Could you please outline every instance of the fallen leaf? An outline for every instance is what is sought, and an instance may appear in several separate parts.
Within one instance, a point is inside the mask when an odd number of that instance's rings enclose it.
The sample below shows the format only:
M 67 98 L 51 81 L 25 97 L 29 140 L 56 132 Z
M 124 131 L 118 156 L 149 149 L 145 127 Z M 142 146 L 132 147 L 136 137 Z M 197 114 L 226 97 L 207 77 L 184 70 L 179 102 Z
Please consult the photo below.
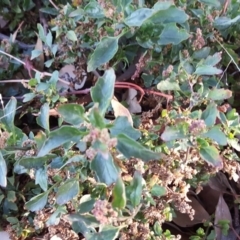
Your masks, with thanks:
M 116 119 L 119 116 L 125 116 L 129 119 L 128 120 L 132 127 L 133 126 L 133 122 L 132 117 L 128 109 L 121 104 L 116 98 L 113 98 L 111 101 L 112 107 L 114 111 L 114 115 Z
M 215 219 L 214 221 L 215 227 L 214 227 L 217 238 L 217 240 L 222 240 L 222 239 L 227 237 L 223 235 L 222 230 L 221 228 L 217 226 L 219 221 L 222 220 L 228 220 L 230 225 L 232 225 L 232 219 L 230 211 L 222 195 L 222 193 L 219 198 L 219 200 L 216 208 L 215 215 Z

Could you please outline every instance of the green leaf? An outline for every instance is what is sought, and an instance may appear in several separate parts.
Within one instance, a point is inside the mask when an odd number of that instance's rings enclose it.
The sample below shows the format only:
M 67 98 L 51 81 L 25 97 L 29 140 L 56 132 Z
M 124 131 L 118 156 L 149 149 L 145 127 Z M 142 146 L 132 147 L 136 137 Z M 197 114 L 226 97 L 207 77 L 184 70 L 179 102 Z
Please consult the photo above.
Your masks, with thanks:
M 198 1 L 207 5 L 212 6 L 217 8 L 221 6 L 220 2 L 217 0 L 198 0 Z
M 32 50 L 31 55 L 31 60 L 32 60 L 38 57 L 42 54 L 43 54 L 43 51 L 42 50 L 34 49 L 36 50 Z
M 221 52 L 216 52 L 218 53 L 213 54 L 215 55 L 209 56 L 203 61 L 203 65 L 209 65 L 213 66 L 217 64 L 221 61 L 222 57 L 222 56 Z
M 61 219 L 61 217 L 63 214 L 67 214 L 69 212 L 66 210 L 66 206 L 58 206 L 56 210 L 49 218 L 46 222 L 46 225 L 49 226 L 54 225 L 58 225 Z
M 84 10 L 80 8 L 77 9 L 73 11 L 69 14 L 69 17 L 78 17 L 78 21 L 79 20 L 84 16 Z
M 213 66 L 207 65 L 204 65 L 197 67 L 196 71 L 193 73 L 200 76 L 205 75 L 217 75 L 222 73 L 222 70 L 217 68 Z
M 202 119 L 206 122 L 205 123 L 208 127 L 211 126 L 215 125 L 216 119 L 218 115 L 218 110 L 215 103 L 210 103 L 207 107 L 203 112 L 201 118 Z
M 162 154 L 153 152 L 142 146 L 142 145 L 131 138 L 124 134 L 119 134 L 117 137 L 118 142 L 117 147 L 118 150 L 127 158 L 134 157 L 142 159 L 143 161 L 156 160 L 161 158 L 161 155 Z
M 43 191 L 47 191 L 48 187 L 48 178 L 47 171 L 46 167 L 44 168 L 40 168 L 36 170 L 35 177 L 35 184 L 39 184 Z
M 151 190 L 151 191 L 152 196 L 160 197 L 166 195 L 167 191 L 166 191 L 165 187 L 163 187 L 159 185 L 154 185 Z
M 86 194 L 85 196 L 84 194 L 80 200 L 78 209 L 78 213 L 83 214 L 83 213 L 87 213 L 91 211 L 93 209 L 95 201 L 96 201 L 95 199 L 91 198 L 91 195 L 90 194 Z
M 59 11 L 54 8 L 46 7 L 47 8 L 43 8 L 39 9 L 39 11 L 45 13 L 56 16 L 57 14 L 58 16 Z
M 2 155 L 2 153 L 0 150 L 0 186 L 5 187 L 7 186 L 7 166 L 5 160 Z
M 100 42 L 97 46 L 90 58 L 89 62 L 88 63 L 87 71 L 90 72 L 95 70 L 100 66 L 108 62 L 113 58 L 116 53 L 118 49 L 118 42 L 119 36 L 115 37 L 106 37 L 102 38 Z
M 110 128 L 110 132 L 112 136 L 116 137 L 117 135 L 122 133 L 123 131 L 129 137 L 135 140 L 139 139 L 141 135 L 140 131 L 132 127 L 129 121 L 128 122 L 128 118 L 124 116 L 117 117 L 114 122 L 113 127 Z
M 207 162 L 214 167 L 221 169 L 223 166 L 222 159 L 217 149 L 213 146 L 207 146 L 203 148 L 200 148 L 200 151 L 199 151 L 201 158 Z
M 140 27 L 143 23 L 146 20 L 152 15 L 154 11 L 148 8 L 142 8 L 133 12 L 126 18 L 124 22 L 130 27 Z
M 24 99 L 23 100 L 24 103 L 32 100 L 36 95 L 35 93 L 27 93 L 23 95 Z
M 43 105 L 42 106 L 40 110 L 40 115 L 36 118 L 37 124 L 43 128 L 48 132 L 49 132 L 49 112 L 50 110 L 49 105 L 50 104 L 46 103 Z
M 227 99 L 232 97 L 232 91 L 228 89 L 215 89 L 217 88 L 210 90 L 208 95 L 207 98 L 217 101 L 218 100 L 222 100 Z
M 58 189 L 56 196 L 56 200 L 57 204 L 62 205 L 73 199 L 74 197 L 78 195 L 79 191 L 79 183 L 76 179 L 72 179 L 63 183 Z
M 92 108 L 89 115 L 89 120 L 92 126 L 102 129 L 106 127 L 105 119 L 104 118 L 102 114 L 100 113 L 99 108 L 95 108 L 94 106 L 93 110 Z
M 170 44 L 177 45 L 181 42 L 189 38 L 190 35 L 188 33 L 185 29 L 181 29 L 177 27 L 175 23 L 170 23 L 165 25 L 163 30 L 160 36 L 160 41 L 159 39 L 158 44 L 162 45 L 166 45 Z
M 3 111 L 3 115 L 4 114 L 1 120 L 1 121 L 5 126 L 8 131 L 14 133 L 15 126 L 14 125 L 14 121 L 16 110 L 17 103 L 16 98 L 12 97 L 11 98 L 9 102 L 8 102 Z
M 68 104 L 60 105 L 57 110 L 59 114 L 60 114 L 64 121 L 73 125 L 77 126 L 83 122 L 84 120 L 84 114 L 85 110 L 84 110 L 83 106 L 82 106 L 78 104 L 74 104 L 70 103 Z
M 110 69 L 105 71 L 104 75 L 98 79 L 98 80 L 94 87 L 91 88 L 91 96 L 93 100 L 95 103 L 99 103 L 99 108 L 102 115 L 104 115 L 111 102 L 112 96 L 113 98 L 115 81 L 116 78 L 114 70 L 112 68 Z
M 176 82 L 172 82 L 167 80 L 163 80 L 157 84 L 157 89 L 159 89 L 161 91 L 179 91 L 181 90 L 179 85 L 180 84 Z
M 102 8 L 97 1 L 91 1 L 85 6 L 84 11 L 84 12 L 88 14 L 90 17 L 95 18 L 103 18 L 104 16 L 104 12 Z
M 56 155 L 54 154 L 47 154 L 41 157 L 35 157 L 37 156 L 29 157 L 25 157 L 21 158 L 18 162 L 19 165 L 23 166 L 28 169 L 32 169 L 30 168 L 37 169 L 42 168 L 48 161 L 56 157 Z
M 170 23 L 176 25 L 173 23 L 176 23 L 180 24 L 184 23 L 188 20 L 189 16 L 181 9 L 176 7 L 176 6 L 173 5 L 169 7 L 170 8 L 160 10 L 155 12 L 149 19 L 152 22 L 156 24 L 160 24 L 162 23 L 166 24 Z
M 74 31 L 70 30 L 69 30 L 66 35 L 66 37 L 70 40 L 74 42 L 77 41 L 77 37 Z
M 82 138 L 83 134 L 81 131 L 76 128 L 69 126 L 62 126 L 62 127 L 58 129 L 51 132 L 50 133 L 48 138 L 45 142 L 41 149 L 39 150 L 38 157 L 44 156 L 49 153 L 52 149 L 56 148 L 68 142 L 77 142 Z
M 49 31 L 46 37 L 46 44 L 50 49 L 52 47 L 52 43 L 53 39 L 52 33 L 53 32 Z
M 209 130 L 205 133 L 200 136 L 204 137 L 209 138 L 215 141 L 220 145 L 224 146 L 227 145 L 227 138 L 226 136 L 222 131 L 219 126 L 215 126 Z
M 215 27 L 220 30 L 223 30 L 230 27 L 230 26 L 239 22 L 240 20 L 240 15 L 236 16 L 235 18 L 231 19 L 227 17 L 219 17 L 215 19 L 214 24 Z
M 131 187 L 130 185 L 131 191 L 130 196 L 130 200 L 134 208 L 138 206 L 140 204 L 142 196 L 143 184 L 143 179 L 141 174 L 137 171 L 135 171 L 132 182 L 131 183 Z
M 103 225 L 105 226 L 100 225 L 100 227 L 99 232 L 91 233 L 87 233 L 89 234 L 84 235 L 87 240 L 114 240 L 118 238 L 119 232 L 122 227 L 115 227 L 108 225 Z
M 109 186 L 110 185 L 113 183 L 115 183 L 118 177 L 119 172 L 115 165 L 113 161 L 112 155 L 109 153 L 104 153 L 98 152 L 94 159 L 91 162 L 91 166 L 90 164 L 91 170 L 93 170 L 95 172 L 98 182 L 100 182 L 104 183 Z
M 186 138 L 188 133 L 187 134 L 188 125 L 186 124 L 181 124 L 183 125 L 171 126 L 167 126 L 161 136 L 161 139 L 166 142 L 174 140 Z
M 46 38 L 44 29 L 41 24 L 38 23 L 37 26 L 40 39 L 44 42 L 46 41 Z
M 30 199 L 25 205 L 25 207 L 29 210 L 33 212 L 35 211 L 39 211 L 39 210 L 43 209 L 47 202 L 48 197 L 48 193 L 50 192 L 45 192 L 43 193 L 42 193 Z
M 126 195 L 124 182 L 123 182 L 121 177 L 119 177 L 113 189 L 113 193 L 112 194 L 113 198 L 112 203 L 113 208 L 122 209 L 124 209 L 126 205 Z

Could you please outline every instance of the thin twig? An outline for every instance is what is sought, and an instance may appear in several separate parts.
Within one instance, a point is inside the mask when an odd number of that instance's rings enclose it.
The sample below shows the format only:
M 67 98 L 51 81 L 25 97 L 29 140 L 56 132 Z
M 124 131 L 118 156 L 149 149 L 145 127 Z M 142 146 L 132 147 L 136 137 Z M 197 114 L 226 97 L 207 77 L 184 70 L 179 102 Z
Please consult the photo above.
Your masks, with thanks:
M 215 39 L 219 44 L 225 51 L 228 55 L 240 73 L 240 68 L 239 68 L 237 63 L 236 63 L 234 59 L 224 46 L 218 41 L 219 40 L 215 38 Z
M 58 10 L 60 9 L 55 5 L 56 4 L 51 1 L 53 0 L 49 0 L 49 1 L 57 11 Z
M 9 57 L 9 58 L 13 58 L 15 60 L 19 62 L 25 66 L 26 64 L 25 62 L 13 56 L 12 55 L 5 52 L 1 50 L 0 49 L 0 53 L 1 53 Z M 45 76 L 50 76 L 51 78 L 52 74 L 51 73 L 45 72 L 41 72 L 38 70 L 34 68 L 30 69 L 36 72 L 41 74 L 41 78 L 43 78 Z M 69 82 L 64 80 L 60 78 L 58 78 L 59 81 L 67 85 L 71 85 L 70 84 Z

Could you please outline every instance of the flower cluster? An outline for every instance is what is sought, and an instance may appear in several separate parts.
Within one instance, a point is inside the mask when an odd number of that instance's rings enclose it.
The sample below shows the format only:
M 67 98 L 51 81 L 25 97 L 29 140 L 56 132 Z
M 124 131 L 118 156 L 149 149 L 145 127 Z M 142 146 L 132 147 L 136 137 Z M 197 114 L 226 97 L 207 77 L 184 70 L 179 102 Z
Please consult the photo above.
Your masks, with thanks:
M 107 224 L 112 223 L 114 219 L 118 216 L 117 212 L 113 210 L 110 204 L 105 200 L 97 200 L 94 205 L 92 212 L 96 219 L 102 224 Z
M 193 49 L 199 50 L 203 48 L 203 45 L 204 47 L 206 43 L 202 35 L 202 30 L 199 28 L 197 28 L 196 35 L 196 37 L 194 41 L 193 42 Z
M 111 138 L 109 134 L 108 129 L 104 128 L 105 129 L 91 128 L 90 126 L 90 131 L 88 135 L 86 135 L 83 139 L 83 141 L 88 142 L 90 142 L 92 145 L 97 140 L 106 145 L 109 149 L 114 148 L 117 144 L 117 139 L 115 138 Z M 97 150 L 91 147 L 89 147 L 86 151 L 86 155 L 88 159 L 92 160 L 95 156 L 97 154 Z
M 163 70 L 162 75 L 164 77 L 169 77 L 171 73 L 173 70 L 173 66 L 171 65 L 169 65 L 166 70 Z
M 196 136 L 197 135 L 201 133 L 206 130 L 206 125 L 204 121 L 205 120 L 198 119 L 200 120 L 193 120 L 190 125 L 189 127 L 189 131 L 191 134 Z

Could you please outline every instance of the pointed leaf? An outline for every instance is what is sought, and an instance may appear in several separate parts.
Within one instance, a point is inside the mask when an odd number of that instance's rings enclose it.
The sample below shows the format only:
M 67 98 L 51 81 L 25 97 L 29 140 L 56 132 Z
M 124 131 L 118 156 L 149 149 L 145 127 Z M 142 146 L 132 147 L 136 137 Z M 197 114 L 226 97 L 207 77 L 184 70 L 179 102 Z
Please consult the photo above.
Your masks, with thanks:
M 227 145 L 227 138 L 226 136 L 222 131 L 219 126 L 215 126 L 209 130 L 205 133 L 200 136 L 204 137 L 209 138 L 215 141 L 220 145 L 224 146 Z
M 153 152 L 142 146 L 142 145 L 131 138 L 124 134 L 119 134 L 117 137 L 118 141 L 117 148 L 126 158 L 134 157 L 142 159 L 144 161 L 154 160 L 162 158 L 161 157 L 161 153 L 157 153 Z
M 100 42 L 97 46 L 90 58 L 89 62 L 88 63 L 87 71 L 90 72 L 95 70 L 100 66 L 108 62 L 113 58 L 116 53 L 118 49 L 118 41 L 119 37 L 103 37 Z
M 204 120 L 206 125 L 208 126 L 212 126 L 215 125 L 216 119 L 218 115 L 218 110 L 215 103 L 210 103 L 207 107 L 203 112 L 201 118 L 202 119 Z
M 130 196 L 130 200 L 133 206 L 133 207 L 137 207 L 140 203 L 142 197 L 143 183 L 142 184 L 143 179 L 141 174 L 137 171 L 135 171 L 132 182 L 131 183 L 131 187 L 130 185 L 131 191 Z
M 112 194 L 113 198 L 112 205 L 114 208 L 123 209 L 125 208 L 126 204 L 126 195 L 124 182 L 123 182 L 121 177 L 119 177 L 113 189 L 113 193 Z
M 201 158 L 207 162 L 211 165 L 217 168 L 221 169 L 223 166 L 222 158 L 221 157 L 217 149 L 213 146 L 207 146 L 200 148 L 200 151 L 199 151 Z
M 73 125 L 78 125 L 84 121 L 84 114 L 85 110 L 84 110 L 83 106 L 82 106 L 78 104 L 74 104 L 70 103 L 71 104 L 66 104 L 59 106 L 57 110 L 59 114 L 60 114 L 64 121 Z
M 35 156 L 31 157 L 25 157 L 21 158 L 18 162 L 19 165 L 23 166 L 28 169 L 34 168 L 32 169 L 38 169 L 44 166 L 47 162 L 56 157 L 56 155 L 54 154 L 47 154 L 47 155 L 40 157 Z
M 132 127 L 127 118 L 128 117 L 118 117 L 114 122 L 113 127 L 110 128 L 111 135 L 113 136 L 117 136 L 117 135 L 122 133 L 123 131 L 129 137 L 135 140 L 139 139 L 141 135 L 140 131 Z
M 160 81 L 157 85 L 157 89 L 159 89 L 161 91 L 179 91 L 181 90 L 179 85 L 180 84 L 176 82 L 172 82 L 167 80 L 164 80 Z
M 14 124 L 14 120 L 16 111 L 17 102 L 16 98 L 12 97 L 11 98 L 9 102 L 8 102 L 3 111 L 4 116 L 1 120 L 1 121 L 6 127 L 9 132 L 14 132 L 14 128 L 15 128 Z
M 115 240 L 119 236 L 119 232 L 122 227 L 116 227 L 108 225 L 103 225 L 105 226 L 100 226 L 100 228 L 99 232 L 91 233 L 87 233 L 89 234 L 85 235 L 86 239 L 91 240 Z
M 51 132 L 50 133 L 48 138 L 40 150 L 38 154 L 38 157 L 44 156 L 48 153 L 53 149 L 58 147 L 68 142 L 78 142 L 82 137 L 84 133 L 83 133 L 79 130 L 76 128 L 69 126 L 62 126 L 62 127 L 58 129 Z
M 36 120 L 38 125 L 45 129 L 48 133 L 49 131 L 49 110 L 50 110 L 49 108 L 49 104 L 45 103 L 41 108 L 40 110 L 40 114 L 37 118 Z
M 36 170 L 35 177 L 35 184 L 39 184 L 43 191 L 47 191 L 48 187 L 48 180 L 47 169 L 45 168 L 40 168 Z
M 71 200 L 76 196 L 78 195 L 79 191 L 79 184 L 77 180 L 76 179 L 72 179 L 68 181 L 67 181 L 62 185 L 59 187 L 56 196 L 56 200 L 57 204 L 61 205 L 66 203 Z
M 66 35 L 66 37 L 70 40 L 74 42 L 77 41 L 77 37 L 74 31 L 70 30 L 69 30 Z
M 102 182 L 106 184 L 106 185 L 110 185 L 113 183 L 115 183 L 118 177 L 119 172 L 115 165 L 113 161 L 112 155 L 109 153 L 102 153 L 98 152 L 94 159 L 92 160 L 91 165 L 91 169 L 95 172 L 98 182 Z
M 114 70 L 112 68 L 110 69 L 105 71 L 103 77 L 99 78 L 97 82 L 93 88 L 92 86 L 91 92 L 91 96 L 93 100 L 95 103 L 99 103 L 99 108 L 101 113 L 104 114 L 109 106 L 112 98 L 113 97 L 115 81 L 116 78 Z
M 30 199 L 25 205 L 25 207 L 29 210 L 33 212 L 38 211 L 42 209 L 43 209 L 47 202 L 48 196 L 48 192 L 43 192 L 45 193 L 42 193 Z

